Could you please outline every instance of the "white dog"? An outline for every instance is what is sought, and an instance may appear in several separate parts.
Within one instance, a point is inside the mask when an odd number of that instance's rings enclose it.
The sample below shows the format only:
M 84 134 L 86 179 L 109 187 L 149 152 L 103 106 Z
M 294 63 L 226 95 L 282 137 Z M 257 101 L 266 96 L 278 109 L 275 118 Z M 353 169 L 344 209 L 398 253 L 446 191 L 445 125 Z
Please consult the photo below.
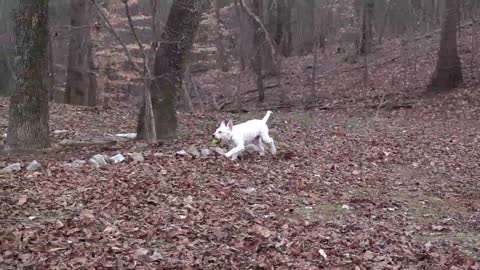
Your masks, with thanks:
M 269 130 L 267 124 L 266 124 L 272 112 L 268 111 L 262 120 L 254 119 L 234 126 L 231 120 L 226 125 L 223 121 L 220 126 L 213 135 L 213 138 L 233 144 L 235 147 L 225 154 L 226 157 L 236 161 L 239 154 L 244 151 L 246 147 L 252 147 L 259 151 L 262 156 L 265 152 L 262 141 L 270 146 L 270 151 L 274 156 L 276 152 L 274 141 L 269 135 Z

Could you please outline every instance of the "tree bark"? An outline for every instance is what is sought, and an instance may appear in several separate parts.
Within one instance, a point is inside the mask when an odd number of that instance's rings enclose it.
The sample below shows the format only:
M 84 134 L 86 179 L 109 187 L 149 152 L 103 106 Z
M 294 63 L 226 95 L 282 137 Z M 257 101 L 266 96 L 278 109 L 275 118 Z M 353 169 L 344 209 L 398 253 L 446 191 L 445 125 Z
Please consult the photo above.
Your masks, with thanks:
M 182 84 L 182 77 L 185 70 L 188 53 L 193 45 L 194 37 L 199 26 L 201 7 L 201 0 L 175 0 L 172 5 L 169 16 L 156 53 L 154 65 L 154 80 L 151 85 L 152 99 L 152 103 L 154 114 L 157 139 L 164 140 L 171 140 L 176 138 L 177 132 L 176 100 Z M 145 108 L 142 106 L 137 128 L 137 137 L 144 140 L 144 116 Z
M 370 53 L 371 51 L 373 36 L 373 31 L 374 9 L 374 0 L 363 0 L 363 9 L 361 38 L 360 45 L 359 54 L 364 55 Z
M 459 0 L 445 0 L 445 10 L 440 37 L 440 47 L 436 67 L 428 87 L 430 91 L 439 92 L 446 91 L 457 87 L 463 80 L 462 69 L 457 47 L 457 28 Z
M 91 48 L 92 44 L 89 22 L 90 1 L 80 0 L 71 0 L 71 28 L 68 63 L 65 97 L 65 102 L 69 104 L 95 106 L 95 98 L 91 96 L 96 95 L 96 82 L 91 81 L 97 78 L 91 69 L 93 61 L 93 52 Z
M 7 149 L 14 150 L 26 149 L 25 150 L 45 148 L 49 146 L 49 128 L 48 121 L 49 117 L 47 81 L 46 82 L 48 68 L 47 55 L 49 37 L 48 30 L 48 0 L 24 0 L 18 2 L 18 7 L 14 15 L 15 26 L 14 30 L 15 42 L 15 61 L 16 89 L 10 100 L 9 117 L 7 143 Z
M 275 24 L 276 22 L 275 29 L 274 40 L 277 47 L 280 47 L 283 39 L 284 33 L 284 25 L 285 23 L 283 19 L 283 15 L 285 14 L 286 5 L 284 1 L 285 0 L 278 0 L 276 4 L 276 9 Z
M 246 67 L 247 50 L 245 45 L 246 35 L 247 30 L 244 24 L 244 16 L 243 11 L 242 11 L 238 0 L 234 0 L 235 12 L 237 18 L 239 30 L 239 32 L 235 38 L 236 40 L 236 44 L 238 47 L 238 54 L 240 65 L 241 72 L 242 71 L 244 71 Z
M 260 103 L 264 102 L 265 98 L 265 92 L 263 82 L 263 77 L 262 72 L 263 68 L 263 57 L 262 55 L 264 51 L 261 29 L 257 24 L 254 19 L 251 18 L 251 23 L 254 30 L 254 40 L 255 56 L 252 60 L 252 67 L 255 73 L 256 77 L 256 81 L 258 92 L 258 102 Z M 262 5 L 263 5 L 261 0 L 253 0 L 253 10 L 256 16 L 261 20 L 262 16 Z
M 223 72 L 228 72 L 229 70 L 228 62 L 227 57 L 225 51 L 225 46 L 223 45 L 222 22 L 220 12 L 220 5 L 219 0 L 214 0 L 215 20 L 216 18 L 217 28 L 217 64 Z
M 278 0 L 281 1 L 285 1 L 282 5 L 282 9 L 280 17 L 281 20 L 284 20 L 283 27 L 284 25 L 284 29 L 282 32 L 282 44 L 281 48 L 282 54 L 283 56 L 287 57 L 291 56 L 293 50 L 293 46 L 292 44 L 293 40 L 292 25 L 292 10 L 294 5 L 294 1 L 292 0 Z
M 302 54 L 309 54 L 316 46 L 316 42 L 315 37 L 318 35 L 315 32 L 315 19 L 314 21 L 316 5 L 317 0 L 305 0 L 305 1 L 302 13 L 303 13 L 304 17 L 302 20 L 302 28 L 301 26 L 302 36 L 301 47 L 300 49 Z

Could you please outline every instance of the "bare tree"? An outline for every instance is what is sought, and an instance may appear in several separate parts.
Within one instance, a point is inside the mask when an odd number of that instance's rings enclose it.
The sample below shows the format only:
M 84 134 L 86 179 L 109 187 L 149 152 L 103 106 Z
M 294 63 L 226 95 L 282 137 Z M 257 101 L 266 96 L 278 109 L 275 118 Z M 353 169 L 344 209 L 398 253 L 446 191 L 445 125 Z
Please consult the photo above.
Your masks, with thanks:
M 155 121 L 156 133 L 158 139 L 169 140 L 176 138 L 177 130 L 176 101 L 178 93 L 182 85 L 182 79 L 185 69 L 187 55 L 193 45 L 193 41 L 200 22 L 201 0 L 175 0 L 172 5 L 166 25 L 161 37 L 159 46 L 156 52 L 154 67 L 154 81 L 151 86 L 152 98 L 152 103 Z M 144 120 L 145 106 L 142 106 L 138 123 L 137 132 L 137 137 L 141 139 L 145 137 L 145 129 Z
M 275 48 L 274 42 L 270 36 L 268 31 L 260 18 L 246 5 L 245 0 L 240 0 L 240 4 L 245 12 L 257 25 L 257 29 L 263 33 L 264 37 L 269 49 L 270 56 L 272 60 L 273 67 L 275 68 L 273 72 L 276 76 L 279 82 L 280 88 L 280 92 L 279 94 L 282 105 L 287 102 L 287 97 L 285 89 L 283 86 L 282 73 L 282 66 L 281 60 Z
M 95 0 L 90 0 L 94 5 L 101 16 L 103 24 L 108 31 L 113 35 L 115 39 L 119 42 L 127 56 L 128 61 L 136 72 L 142 76 L 144 80 L 144 107 L 146 111 L 142 114 L 143 118 L 143 123 L 147 123 L 144 127 L 144 132 L 143 137 L 147 142 L 152 143 L 157 139 L 151 99 L 150 87 L 153 76 L 150 70 L 149 57 L 135 30 L 129 8 L 128 0 L 121 0 L 125 7 L 127 17 L 130 29 L 139 48 L 142 54 L 143 60 L 143 70 L 134 62 L 130 51 L 115 30 L 111 23 L 102 9 Z M 152 25 L 155 21 L 155 12 L 152 18 Z M 151 26 L 154 30 L 155 27 Z M 152 43 L 153 46 L 156 43 Z
M 71 26 L 69 50 L 65 96 L 65 102 L 70 104 L 96 106 L 96 76 L 92 69 L 93 63 L 93 54 L 91 34 L 89 23 L 91 2 L 83 0 L 71 0 Z
M 373 30 L 374 8 L 374 0 L 363 0 L 362 24 L 361 37 L 359 52 L 360 55 L 369 54 L 371 51 L 373 35 Z
M 49 128 L 48 93 L 46 80 L 48 67 L 47 57 L 48 41 L 48 0 L 24 0 L 19 2 L 14 17 L 15 24 L 14 28 L 15 44 L 15 60 L 16 90 L 12 96 L 10 101 L 8 131 L 7 140 L 7 149 L 34 149 L 45 148 L 49 146 Z
M 283 56 L 290 56 L 293 50 L 292 45 L 293 34 L 292 33 L 292 11 L 294 4 L 294 0 L 277 0 L 276 13 L 276 31 L 274 37 L 275 42 L 280 49 L 281 47 L 281 52 Z
M 462 68 L 457 47 L 457 28 L 459 0 L 445 0 L 445 11 L 441 30 L 440 47 L 436 67 L 428 87 L 430 91 L 440 92 L 455 88 L 463 81 L 462 72 Z
M 217 29 L 217 63 L 220 67 L 223 72 L 228 72 L 229 68 L 228 66 L 228 62 L 225 51 L 225 47 L 223 44 L 223 23 L 221 19 L 220 10 L 220 0 L 214 0 L 214 4 L 215 16 Z
M 252 67 L 255 73 L 256 79 L 256 83 L 258 91 L 258 102 L 260 103 L 264 102 L 265 96 L 265 91 L 263 81 L 262 69 L 263 65 L 263 59 L 262 54 L 263 50 L 263 42 L 261 30 L 254 19 L 252 19 L 252 24 L 254 29 L 254 42 L 255 54 L 252 60 Z M 261 16 L 263 12 L 262 7 L 263 4 L 261 0 L 253 0 L 253 6 L 255 14 L 261 21 Z

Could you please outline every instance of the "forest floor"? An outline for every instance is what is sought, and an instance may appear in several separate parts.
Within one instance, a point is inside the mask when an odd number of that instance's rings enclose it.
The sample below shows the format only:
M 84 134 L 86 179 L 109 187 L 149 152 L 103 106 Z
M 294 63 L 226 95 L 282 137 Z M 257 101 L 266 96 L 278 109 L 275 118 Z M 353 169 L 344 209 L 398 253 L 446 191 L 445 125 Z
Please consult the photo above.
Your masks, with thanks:
M 193 145 L 201 149 L 210 145 L 211 135 L 221 120 L 231 117 L 237 122 L 262 117 L 266 111 L 257 109 L 251 96 L 242 96 L 249 113 L 235 115 L 218 112 L 179 114 L 179 138 L 175 142 L 150 146 L 127 140 L 113 140 L 114 134 L 135 132 L 137 109 L 116 103 L 94 109 L 54 104 L 50 108 L 52 147 L 46 151 L 0 155 L 0 167 L 16 162 L 27 164 L 35 159 L 43 165 L 42 171 L 0 174 L 0 269 L 350 269 L 480 269 L 480 96 L 475 51 L 469 45 L 469 33 L 466 28 L 459 49 L 464 65 L 465 87 L 450 93 L 431 97 L 421 94 L 435 64 L 438 37 L 415 40 L 405 45 L 398 40 L 388 41 L 367 59 L 369 76 L 365 84 L 363 63 L 350 64 L 343 62 L 333 46 L 331 54 L 320 55 L 316 81 L 318 101 L 312 110 L 275 111 L 268 123 L 279 148 L 277 157 L 246 154 L 237 162 L 214 156 L 196 159 L 175 156 L 175 152 Z M 313 56 L 286 59 L 284 84 L 297 109 L 302 96 L 309 91 Z M 223 73 L 214 70 L 195 77 L 207 100 L 223 95 L 224 103 L 240 77 L 235 72 Z M 64 164 L 78 159 L 87 160 L 95 154 L 126 154 L 141 151 L 145 162 L 112 164 L 97 168 L 87 165 L 80 168 L 67 168 Z M 0 103 L 0 133 L 5 134 L 7 128 L 8 100 L 2 99 Z M 267 89 L 267 107 L 278 104 L 277 86 Z M 253 81 L 246 76 L 241 90 L 254 88 Z M 114 70 L 125 73 L 118 62 Z M 115 94 L 121 91 L 113 83 Z M 118 75 L 125 85 L 128 80 Z M 104 55 L 111 57 L 110 49 Z
M 411 107 L 393 110 L 356 108 L 333 110 L 275 112 L 269 123 L 279 148 L 279 155 L 261 157 L 251 152 L 235 163 L 218 156 L 195 159 L 175 156 L 175 152 L 192 144 L 198 147 L 208 146 L 215 126 L 229 115 L 218 113 L 180 114 L 179 140 L 173 143 L 147 147 L 131 141 L 92 145 L 72 144 L 71 140 L 105 138 L 109 134 L 135 132 L 136 112 L 132 108 L 92 109 L 53 104 L 51 111 L 52 148 L 44 152 L 2 155 L 4 165 L 19 161 L 27 164 L 35 158 L 44 166 L 41 171 L 33 173 L 24 171 L 0 175 L 0 269 L 7 269 L 245 269 L 425 269 L 480 269 L 480 155 L 479 94 L 475 89 L 461 89 L 443 96 L 418 98 Z M 65 168 L 64 163 L 77 159 L 87 159 L 98 153 L 110 155 L 142 151 L 146 161 L 138 163 L 128 162 L 100 167 Z M 6 132 L 7 100 L 1 100 L 0 124 L 2 133 Z M 236 122 L 263 116 L 264 111 L 233 116 Z

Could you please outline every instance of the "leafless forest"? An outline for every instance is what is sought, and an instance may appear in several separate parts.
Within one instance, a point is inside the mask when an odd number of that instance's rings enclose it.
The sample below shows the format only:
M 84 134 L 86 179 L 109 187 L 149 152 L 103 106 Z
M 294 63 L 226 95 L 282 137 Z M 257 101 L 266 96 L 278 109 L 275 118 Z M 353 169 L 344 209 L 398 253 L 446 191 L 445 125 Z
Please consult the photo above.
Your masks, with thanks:
M 0 0 L 0 243 L 0 269 L 452 269 L 480 269 L 480 0 L 7 0 Z M 232 120 L 236 124 L 252 119 L 261 119 L 267 110 L 274 111 L 267 124 L 279 150 L 275 155 L 245 151 L 236 162 L 225 157 L 229 144 L 213 144 L 212 135 L 222 121 Z

